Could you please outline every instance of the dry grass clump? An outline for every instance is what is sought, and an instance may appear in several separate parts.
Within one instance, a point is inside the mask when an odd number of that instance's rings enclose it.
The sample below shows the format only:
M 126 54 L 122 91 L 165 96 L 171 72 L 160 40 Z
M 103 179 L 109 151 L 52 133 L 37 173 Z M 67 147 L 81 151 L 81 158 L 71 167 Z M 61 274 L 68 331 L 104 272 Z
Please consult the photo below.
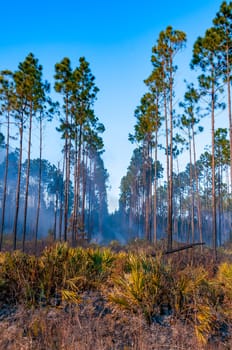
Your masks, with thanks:
M 127 261 L 121 274 L 112 274 L 112 289 L 108 288 L 105 292 L 109 299 L 113 308 L 119 308 L 130 311 L 135 314 L 143 314 L 146 320 L 150 323 L 152 322 L 152 317 L 159 312 L 161 305 L 168 303 L 168 291 L 169 283 L 167 275 L 169 271 L 161 262 L 161 256 L 155 258 L 147 257 L 144 255 L 137 255 L 130 253 L 127 256 Z
M 167 256 L 157 249 L 151 254 L 142 247 L 141 251 L 138 246 L 122 251 L 99 247 L 73 248 L 60 243 L 52 247 L 45 249 L 39 257 L 18 252 L 0 254 L 0 303 L 2 307 L 0 314 L 0 329 L 2 336 L 0 343 L 0 349 L 81 349 L 124 349 L 186 349 L 192 347 L 196 349 L 214 349 L 213 344 L 217 344 L 217 349 L 232 349 L 230 334 L 232 324 L 232 263 L 224 260 L 223 251 L 217 266 L 209 264 L 212 258 L 209 250 L 204 249 L 203 255 L 200 250 L 178 253 Z

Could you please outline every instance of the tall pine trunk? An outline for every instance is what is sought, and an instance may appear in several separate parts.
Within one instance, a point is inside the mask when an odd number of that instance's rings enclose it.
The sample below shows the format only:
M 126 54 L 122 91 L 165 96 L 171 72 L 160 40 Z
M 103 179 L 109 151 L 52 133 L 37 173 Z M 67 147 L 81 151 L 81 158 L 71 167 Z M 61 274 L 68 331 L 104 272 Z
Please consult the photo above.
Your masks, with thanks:
M 77 190 L 77 198 L 76 196 L 77 204 L 77 221 L 78 219 L 77 226 L 77 231 L 76 229 L 77 239 L 78 237 L 80 232 L 78 232 L 82 229 L 80 226 L 80 222 L 79 224 L 80 218 L 80 191 L 81 173 L 81 165 L 82 147 L 82 125 L 80 125 L 79 135 L 78 146 L 78 150 L 77 169 Z
M 3 238 L 5 222 L 5 216 L 6 200 L 7 184 L 8 176 L 9 158 L 9 148 L 10 130 L 10 113 L 8 109 L 7 114 L 7 130 L 6 149 L 5 164 L 4 183 L 3 195 L 2 210 L 1 231 L 0 229 L 0 252 L 2 248 L 2 246 Z
M 39 145 L 39 169 L 38 188 L 38 199 L 36 215 L 35 238 L 34 236 L 34 245 L 35 255 L 37 251 L 38 229 L 39 225 L 39 220 L 41 201 L 41 189 L 42 171 L 42 117 L 40 114 L 39 125 L 39 131 L 40 137 L 39 135 L 40 140 Z
M 196 154 L 195 139 L 195 135 L 193 125 L 192 126 L 192 132 L 193 150 L 193 154 L 194 160 L 193 158 L 194 164 L 194 174 L 196 186 L 197 203 L 198 221 L 198 225 L 200 242 L 203 243 L 202 224 L 202 216 L 201 211 L 202 213 L 201 206 L 201 200 L 199 191 L 199 187 L 198 174 L 196 164 Z M 201 246 L 201 251 L 202 249 L 202 244 Z
M 89 242 L 90 241 L 92 237 L 92 202 L 92 167 L 92 157 L 90 157 L 89 160 L 89 174 L 88 191 L 88 227 L 87 231 L 88 237 L 87 237 Z
M 24 209 L 23 224 L 22 243 L 22 249 L 24 252 L 25 248 L 26 233 L 27 219 L 28 199 L 29 189 L 29 183 L 30 171 L 30 167 L 31 147 L 31 143 L 32 123 L 32 103 L 30 107 L 29 125 L 29 129 L 28 134 L 29 132 L 28 139 L 28 149 L 27 162 L 26 179 L 25 198 Z
M 157 153 L 158 145 L 158 128 L 156 128 L 155 135 L 155 157 L 154 162 L 155 160 L 154 167 L 154 189 L 153 200 L 154 204 L 153 205 L 153 238 L 155 245 L 157 242 L 157 164 L 158 156 L 157 158 L 158 151 Z
M 16 195 L 15 210 L 14 222 L 13 229 L 13 249 L 16 250 L 17 243 L 18 225 L 18 218 L 20 202 L 21 183 L 21 179 L 22 159 L 22 155 L 23 135 L 23 127 L 24 129 L 23 120 L 23 116 L 21 116 L 21 119 L 19 129 L 19 135 L 20 139 L 19 152 L 18 171 L 17 178 Z
M 67 241 L 68 221 L 69 198 L 69 189 L 70 171 L 70 141 L 68 128 L 69 122 L 69 117 L 68 119 L 69 114 L 68 109 L 68 94 L 66 97 L 66 122 L 65 141 L 65 185 L 64 204 L 64 241 Z
M 170 153 L 169 158 L 170 162 L 169 173 L 169 178 L 168 185 L 169 189 L 168 198 L 168 230 L 167 228 L 168 234 L 168 247 L 167 245 L 168 250 L 172 250 L 173 238 L 173 223 L 172 219 L 173 213 L 173 111 L 172 100 L 173 88 L 172 77 L 172 73 L 171 72 L 170 81 L 169 89 L 170 99 L 169 105 L 170 113 L 169 127 L 170 133 L 170 147 L 169 151 Z M 171 59 L 170 66 L 171 68 L 172 66 L 172 61 Z
M 83 234 L 83 238 L 84 238 L 85 230 L 85 211 L 86 195 L 86 191 L 87 183 L 86 185 L 87 176 L 86 171 L 87 173 L 87 164 L 88 156 L 87 151 L 84 150 L 84 145 L 83 148 L 83 159 L 82 176 L 82 206 L 81 221 L 81 225 Z
M 170 221 L 170 172 L 169 153 L 169 134 L 168 123 L 167 104 L 166 91 L 164 91 L 164 108 L 165 124 L 166 144 L 166 169 L 167 189 L 167 236 L 167 250 L 171 250 L 172 244 L 172 229 Z
M 212 81 L 211 102 L 211 128 L 212 136 L 211 134 L 212 140 L 212 228 L 213 248 L 214 258 L 216 262 L 217 256 L 217 231 L 216 210 L 216 199 L 215 178 L 215 128 L 215 95 L 214 74 L 214 67 L 212 67 Z
M 77 237 L 77 221 L 78 201 L 78 183 L 77 185 L 78 179 L 77 175 L 78 171 L 77 169 L 78 165 L 78 129 L 76 126 L 75 135 L 75 140 L 74 159 L 74 201 L 73 208 L 72 227 L 72 244 L 74 245 L 76 241 Z
M 230 147 L 230 187 L 230 192 L 232 192 L 232 120 L 231 101 L 231 68 L 229 57 L 229 52 L 230 48 L 227 42 L 226 55 L 226 74 L 227 92 L 227 98 L 228 110 L 229 128 Z
M 191 227 L 192 239 L 192 243 L 196 242 L 195 241 L 195 233 L 194 216 L 194 196 L 193 183 L 193 179 L 192 162 L 192 144 L 190 132 L 190 126 L 188 126 L 188 130 L 189 146 L 189 150 L 190 168 L 190 186 L 191 204 Z
M 62 181 L 61 188 L 59 188 L 60 195 L 59 216 L 59 240 L 61 243 L 62 239 L 62 234 L 63 220 L 64 202 L 63 192 L 64 188 L 64 181 L 65 163 L 66 155 L 64 151 L 63 167 L 62 172 Z

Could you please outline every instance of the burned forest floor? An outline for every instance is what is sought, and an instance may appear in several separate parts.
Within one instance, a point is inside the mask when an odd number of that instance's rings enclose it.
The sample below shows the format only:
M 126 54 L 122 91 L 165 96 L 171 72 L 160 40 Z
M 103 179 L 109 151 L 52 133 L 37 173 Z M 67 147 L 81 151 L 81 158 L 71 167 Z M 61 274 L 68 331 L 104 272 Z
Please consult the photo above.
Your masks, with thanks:
M 135 349 L 139 350 L 162 349 L 201 349 L 211 350 L 232 349 L 232 247 L 228 245 L 218 250 L 218 261 L 214 262 L 211 250 L 205 247 L 198 247 L 165 255 L 161 244 L 155 247 L 142 242 L 137 242 L 124 247 L 114 242 L 108 247 L 89 246 L 72 248 L 66 243 L 58 243 L 44 249 L 38 256 L 18 251 L 0 253 L 0 350 L 51 350 L 55 349 L 80 350 L 110 350 L 117 349 L 122 350 Z

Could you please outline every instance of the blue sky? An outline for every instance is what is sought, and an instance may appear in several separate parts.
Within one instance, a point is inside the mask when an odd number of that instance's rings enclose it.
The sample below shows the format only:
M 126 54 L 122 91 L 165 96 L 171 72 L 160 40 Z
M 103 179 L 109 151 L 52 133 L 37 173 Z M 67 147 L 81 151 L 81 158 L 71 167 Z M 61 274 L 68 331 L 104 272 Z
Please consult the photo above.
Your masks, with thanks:
M 110 175 L 110 181 L 109 202 L 111 211 L 117 204 L 119 188 L 121 178 L 126 172 L 134 147 L 128 142 L 128 133 L 133 132 L 133 126 L 135 122 L 133 115 L 134 111 L 146 89 L 143 81 L 150 73 L 152 68 L 150 62 L 151 50 L 157 39 L 160 31 L 171 25 L 175 28 L 186 32 L 188 41 L 186 49 L 179 54 L 178 63 L 179 69 L 176 79 L 176 90 L 181 96 L 183 81 L 186 77 L 191 80 L 194 74 L 188 68 L 191 57 L 192 46 L 197 37 L 203 35 L 206 29 L 211 26 L 212 21 L 221 4 L 222 0 L 197 0 L 189 2 L 181 0 L 168 0 L 164 1 L 150 0 L 129 0 L 107 1 L 103 0 L 89 1 L 46 1 L 42 0 L 38 2 L 9 0 L 1 3 L 0 38 L 0 69 L 16 69 L 19 62 L 23 60 L 29 52 L 33 52 L 44 68 L 44 77 L 52 83 L 54 71 L 54 65 L 67 55 L 71 60 L 74 68 L 77 64 L 80 56 L 85 56 L 96 79 L 96 84 L 100 89 L 95 109 L 97 115 L 106 128 L 104 136 L 105 148 L 104 161 Z M 53 124 L 46 128 L 45 133 L 46 138 L 44 152 L 44 157 L 55 163 L 62 158 L 60 151 L 62 144 Z M 36 155 L 36 144 L 33 149 Z

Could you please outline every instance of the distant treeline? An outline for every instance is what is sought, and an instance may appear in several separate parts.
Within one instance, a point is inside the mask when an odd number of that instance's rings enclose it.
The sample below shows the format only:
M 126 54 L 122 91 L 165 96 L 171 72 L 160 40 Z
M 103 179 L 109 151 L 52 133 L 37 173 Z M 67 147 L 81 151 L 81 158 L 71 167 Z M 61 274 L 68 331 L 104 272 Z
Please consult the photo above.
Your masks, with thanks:
M 186 45 L 186 34 L 169 26 L 160 33 L 151 52 L 152 72 L 145 82 L 147 89 L 135 111 L 136 122 L 133 134 L 129 134 L 129 140 L 136 144 L 127 173 L 121 180 L 119 210 L 109 216 L 107 205 L 107 186 L 108 174 L 101 157 L 104 147 L 101 135 L 105 130 L 93 110 L 98 91 L 88 63 L 82 56 L 76 68 L 72 68 L 68 57 L 55 65 L 54 88 L 62 102 L 58 103 L 50 98 L 50 85 L 42 76 L 43 69 L 32 53 L 28 55 L 15 72 L 5 70 L 0 73 L 0 100 L 1 120 L 5 132 L 0 134 L 1 145 L 5 150 L 5 159 L 1 166 L 0 204 L 1 208 L 0 248 L 5 233 L 13 233 L 13 249 L 17 248 L 17 239 L 21 239 L 23 251 L 26 237 L 33 238 L 36 246 L 38 235 L 46 221 L 45 233 L 49 228 L 54 238 L 75 243 L 79 239 L 108 239 L 117 238 L 124 241 L 140 237 L 155 243 L 162 237 L 167 237 L 167 250 L 172 250 L 173 239 L 186 242 L 204 241 L 213 247 L 215 258 L 217 246 L 231 239 L 232 141 L 231 84 L 232 52 L 232 2 L 223 1 L 210 27 L 203 37 L 198 37 L 194 44 L 190 68 L 196 71 L 196 83 L 186 81 L 186 91 L 179 101 L 174 101 L 179 89 L 174 80 L 177 71 L 176 56 Z M 55 117 L 60 121 L 58 129 L 63 140 L 63 161 L 55 166 L 43 159 L 43 126 Z M 204 131 L 200 121 L 206 116 L 210 116 L 211 144 L 199 158 L 196 153 L 196 135 L 200 133 L 204 138 Z M 179 156 L 184 150 L 188 152 L 189 161 L 185 171 L 179 171 Z M 228 126 L 216 128 L 215 121 L 218 111 L 227 115 Z M 31 148 L 33 136 L 39 140 L 38 159 L 31 160 Z M 18 148 L 10 153 L 11 138 L 18 142 Z M 160 152 L 164 152 L 166 159 L 165 165 L 160 162 Z M 23 160 L 23 150 L 27 151 Z

